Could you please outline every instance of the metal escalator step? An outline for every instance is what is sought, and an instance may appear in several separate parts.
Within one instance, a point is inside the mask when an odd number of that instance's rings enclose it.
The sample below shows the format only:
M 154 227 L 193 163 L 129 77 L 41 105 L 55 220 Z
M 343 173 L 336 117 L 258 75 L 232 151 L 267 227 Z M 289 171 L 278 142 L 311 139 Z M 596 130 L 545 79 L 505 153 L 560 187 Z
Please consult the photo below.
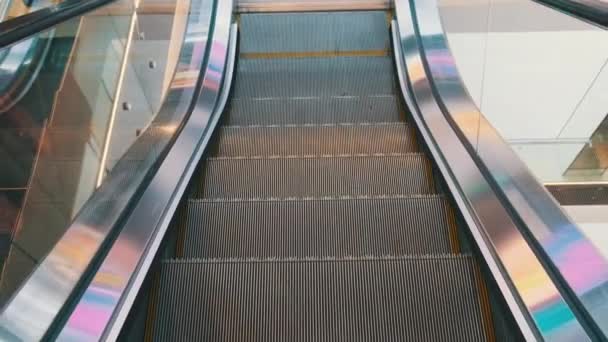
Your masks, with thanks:
M 240 49 L 241 53 L 261 53 L 327 51 L 382 50 L 390 48 L 387 17 L 384 11 L 368 11 L 352 12 L 328 12 L 265 14 L 252 14 L 242 15 L 240 20 L 241 32 L 241 42 Z
M 185 223 L 184 256 L 208 259 L 290 258 L 368 256 L 392 256 L 412 254 L 449 253 L 451 249 L 449 236 L 455 227 L 455 222 L 445 199 L 437 195 L 406 197 L 333 199 L 246 201 L 223 201 L 191 200 L 188 204 Z
M 380 57 L 345 57 L 299 58 L 263 59 L 239 58 L 234 91 L 234 98 L 289 98 L 343 96 L 382 95 L 392 95 L 396 93 L 392 59 L 388 55 Z
M 236 341 L 487 341 L 473 267 L 473 261 L 469 256 L 439 256 L 411 257 L 377 259 L 256 261 L 239 262 L 229 261 L 177 260 L 163 262 L 161 271 L 159 301 L 154 337 L 158 341 L 194 341 L 211 340 Z
M 393 95 L 382 95 L 378 96 L 315 97 L 303 98 L 296 98 L 236 99 L 231 100 L 228 110 L 225 115 L 225 125 L 277 125 L 300 124 L 322 124 L 372 122 L 400 122 L 404 120 L 400 112 L 399 100 Z
M 199 185 L 198 197 L 203 198 L 238 199 L 295 198 L 318 197 L 363 196 L 389 196 L 413 194 L 427 194 L 435 192 L 430 161 L 422 154 L 411 153 L 400 155 L 356 155 L 309 157 L 247 158 L 207 158 L 203 176 Z
M 313 125 L 283 126 L 255 126 L 223 127 L 218 129 L 216 141 L 213 152 L 216 156 L 232 157 L 245 156 L 286 156 L 350 154 L 396 153 L 418 152 L 414 128 L 405 124 L 394 123 L 384 124 Z

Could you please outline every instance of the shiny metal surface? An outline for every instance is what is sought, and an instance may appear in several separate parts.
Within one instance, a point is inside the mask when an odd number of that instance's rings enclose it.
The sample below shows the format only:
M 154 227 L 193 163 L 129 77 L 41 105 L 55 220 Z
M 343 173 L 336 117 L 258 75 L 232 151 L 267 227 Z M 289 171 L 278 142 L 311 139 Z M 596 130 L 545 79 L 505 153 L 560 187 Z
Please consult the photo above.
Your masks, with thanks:
M 237 12 L 286 12 L 309 11 L 333 11 L 356 10 L 380 10 L 392 8 L 393 0 L 237 0 L 236 5 Z
M 415 0 L 413 4 L 420 36 L 423 59 L 427 62 L 430 81 L 437 93 L 438 100 L 445 113 L 466 140 L 464 142 L 487 171 L 488 180 L 495 185 L 508 209 L 526 230 L 523 234 L 530 235 L 532 243 L 540 246 L 535 251 L 559 286 L 562 293 L 573 307 L 577 315 L 584 317 L 582 324 L 591 332 L 604 335 L 608 334 L 608 262 L 595 247 L 562 210 L 544 187 L 532 174 L 527 167 L 480 112 L 469 95 L 459 75 L 455 61 L 449 49 L 436 2 Z
M 232 13 L 232 1 L 219 1 L 216 9 L 215 22 L 207 67 L 203 74 L 202 84 L 195 107 L 164 161 L 135 206 L 104 261 L 73 311 L 65 326 L 59 335 L 58 340 L 116 340 L 132 304 L 154 258 L 179 202 L 196 167 L 209 141 L 226 103 L 231 84 L 236 52 L 237 25 L 231 25 Z
M 102 185 L 86 203 L 66 232 L 30 276 L 26 282 L 9 301 L 0 315 L 0 339 L 38 340 L 46 333 L 77 288 L 83 285 L 84 278 L 105 244 L 111 242 L 113 231 L 130 208 L 129 204 L 135 196 L 141 192 L 147 179 L 155 170 L 157 162 L 164 156 L 163 152 L 169 146 L 177 130 L 189 112 L 199 84 L 199 74 L 207 59 L 207 38 L 212 12 L 212 0 L 197 2 L 191 10 L 185 38 L 180 55 L 177 69 L 162 107 L 156 117 L 111 171 Z
M 456 132 L 460 130 L 461 135 L 477 137 L 473 133 L 478 121 L 469 121 L 469 132 L 466 126 L 455 130 L 444 113 L 442 99 L 434 92 L 431 76 L 427 72 L 424 63 L 441 62 L 443 56 L 434 55 L 435 60 L 428 60 L 428 55 L 423 54 L 423 41 L 431 42 L 436 37 L 420 36 L 415 21 L 421 22 L 429 19 L 424 12 L 414 12 L 407 1 L 397 1 L 396 7 L 399 41 L 394 43 L 398 69 L 407 71 L 400 73 L 400 81 L 406 101 L 441 171 L 444 176 L 480 250 L 523 334 L 529 340 L 543 339 L 552 340 L 573 340 L 582 341 L 590 339 L 583 327 L 526 240 L 507 208 L 503 204 Z M 425 5 L 436 9 L 434 1 Z

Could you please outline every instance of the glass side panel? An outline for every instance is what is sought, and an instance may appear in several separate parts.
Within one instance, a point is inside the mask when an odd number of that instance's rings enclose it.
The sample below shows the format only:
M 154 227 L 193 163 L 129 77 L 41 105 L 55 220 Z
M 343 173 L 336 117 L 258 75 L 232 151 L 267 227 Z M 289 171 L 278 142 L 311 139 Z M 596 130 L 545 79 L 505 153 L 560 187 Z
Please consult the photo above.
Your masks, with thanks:
M 441 13 L 451 49 L 455 57 L 461 75 L 471 95 L 483 114 L 525 162 L 539 179 L 546 183 L 591 182 L 608 182 L 608 96 L 608 31 L 528 0 L 494 0 L 472 1 L 443 0 L 441 4 Z
M 535 177 L 547 186 L 560 187 L 571 198 L 587 196 L 567 189 L 604 186 L 608 183 L 608 78 L 608 31 L 535 2 L 526 0 L 483 0 L 477 1 L 439 0 L 441 18 L 458 71 L 471 97 L 483 115 L 470 114 L 469 121 L 459 123 L 467 132 L 467 138 L 476 143 L 477 154 L 485 160 L 500 164 L 495 148 L 506 141 Z M 532 227 L 531 232 L 604 333 L 608 334 L 608 297 L 606 293 L 608 274 L 607 260 L 608 242 L 608 219 L 605 205 L 563 207 L 565 211 L 578 227 L 554 217 L 551 225 Z M 489 171 L 499 182 L 515 187 L 505 176 L 518 177 L 510 173 L 513 169 L 502 173 L 498 170 Z M 598 191 L 586 189 L 593 199 L 582 200 L 590 204 L 597 204 Z M 523 189 L 507 188 L 505 192 L 517 193 Z M 495 136 L 487 123 L 497 130 L 500 137 Z M 519 201 L 532 203 L 529 198 L 520 197 Z M 544 206 L 535 209 L 551 212 Z M 510 166 L 503 164 L 505 171 Z
M 147 128 L 158 112 L 168 92 L 177 66 L 188 18 L 189 1 L 121 0 L 76 19 L 61 24 L 49 31 L 0 51 L 4 58 L 0 65 L 0 127 L 0 255 L 2 274 L 0 281 L 0 306 L 4 304 L 59 240 L 76 216 L 126 151 Z M 74 257 L 78 258 L 78 251 L 74 250 Z
M 595 243 L 598 249 L 607 260 L 608 258 L 608 235 L 606 232 L 606 222 L 608 222 L 608 206 L 604 205 L 596 205 L 592 206 L 584 205 L 573 205 L 564 207 L 567 212 L 578 224 L 583 233 L 592 241 Z

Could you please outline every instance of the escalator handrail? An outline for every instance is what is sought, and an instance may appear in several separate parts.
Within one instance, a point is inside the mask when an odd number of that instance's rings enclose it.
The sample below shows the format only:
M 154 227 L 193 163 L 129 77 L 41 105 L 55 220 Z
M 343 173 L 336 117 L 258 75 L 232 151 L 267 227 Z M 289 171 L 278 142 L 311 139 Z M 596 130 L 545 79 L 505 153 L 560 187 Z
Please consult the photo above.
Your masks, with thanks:
M 97 272 L 72 311 L 70 316 L 58 336 L 61 341 L 86 334 L 89 340 L 117 340 L 137 295 L 148 273 L 186 188 L 199 163 L 228 100 L 235 62 L 237 35 L 237 24 L 231 24 L 232 8 L 232 0 L 220 0 L 216 14 L 218 18 L 211 46 L 212 54 L 195 107 L 189 118 L 168 155 L 121 229 L 115 243 L 111 247 Z M 89 322 L 89 326 L 83 326 L 80 312 L 96 305 L 103 318 Z M 96 295 L 101 287 L 112 293 L 101 307 L 96 299 Z M 124 257 L 124 246 L 133 242 L 137 242 L 130 254 L 135 256 L 127 261 Z M 105 282 L 106 276 L 109 272 L 120 279 L 119 284 L 115 283 L 110 289 Z M 142 226 L 147 227 L 145 232 L 140 231 Z M 157 207 L 151 210 L 151 206 Z
M 536 286 L 541 285 L 543 292 L 557 303 L 564 304 L 563 299 L 538 261 L 507 212 L 493 192 L 490 186 L 443 113 L 432 93 L 428 75 L 424 66 L 408 0 L 396 5 L 396 20 L 392 22 L 393 52 L 402 96 L 439 171 L 443 177 L 485 264 L 522 334 L 526 341 L 543 340 L 541 332 L 537 329 L 531 308 L 536 305 L 534 293 L 526 293 L 525 284 L 518 284 L 515 275 L 529 272 L 535 275 Z M 504 243 L 517 248 L 519 260 L 509 256 L 508 250 L 499 247 Z M 582 328 L 577 331 L 584 334 Z
M 65 21 L 81 16 L 92 10 L 116 1 L 114 0 L 66 0 L 59 3 L 4 21 L 0 22 L 0 49 L 4 48 L 24 39 L 35 35 Z
M 549 276 L 570 309 L 572 317 L 568 322 L 577 321 L 587 335 L 594 339 L 606 338 L 598 324 L 599 314 L 592 312 L 589 307 L 601 308 L 602 304 L 596 306 L 584 305 L 581 300 L 585 294 L 580 284 L 585 283 L 592 283 L 596 285 L 592 290 L 605 290 L 608 285 L 608 279 L 589 279 L 590 275 L 589 271 L 585 266 L 575 269 L 567 264 L 568 260 L 564 256 L 571 250 L 582 248 L 594 256 L 594 266 L 602 270 L 608 269 L 608 264 L 591 242 L 585 237 L 552 197 L 478 109 L 468 92 L 458 72 L 458 68 L 449 48 L 446 35 L 443 29 L 436 1 L 410 0 L 412 16 L 420 47 L 420 57 L 429 82 L 432 94 L 444 115 L 475 162 L 503 206 L 510 214 L 511 218 Z M 397 1 L 399 7 L 408 6 L 407 1 Z M 534 307 L 527 305 L 530 312 L 534 315 Z M 500 241 L 494 241 L 494 245 L 500 247 Z M 397 12 L 406 10 L 401 8 Z
M 183 43 L 173 80 L 159 111 L 152 122 L 127 151 L 106 177 L 104 181 L 83 206 L 63 235 L 50 252 L 36 267 L 19 289 L 11 297 L 0 313 L 0 340 L 32 340 L 51 339 L 61 330 L 109 252 L 116 244 L 116 239 L 133 209 L 150 189 L 152 180 L 157 176 L 160 168 L 171 154 L 169 152 L 197 104 L 197 96 L 211 96 L 206 92 L 198 93 L 207 86 L 203 84 L 205 75 L 215 75 L 211 37 L 215 29 L 214 15 L 216 9 L 225 0 L 192 1 Z M 128 259 L 129 247 L 138 245 L 141 241 L 132 240 L 122 242 L 123 251 L 127 248 L 127 256 L 121 256 L 123 265 Z M 105 285 L 113 287 L 112 274 L 106 274 Z M 99 315 L 89 321 L 94 325 Z M 153 202 L 151 206 L 156 207 L 159 202 Z M 96 288 L 102 291 L 103 298 L 105 289 Z M 76 340 L 86 338 L 79 335 Z
M 535 0 L 536 2 L 552 8 L 564 13 L 578 18 L 608 30 L 608 2 L 601 0 Z

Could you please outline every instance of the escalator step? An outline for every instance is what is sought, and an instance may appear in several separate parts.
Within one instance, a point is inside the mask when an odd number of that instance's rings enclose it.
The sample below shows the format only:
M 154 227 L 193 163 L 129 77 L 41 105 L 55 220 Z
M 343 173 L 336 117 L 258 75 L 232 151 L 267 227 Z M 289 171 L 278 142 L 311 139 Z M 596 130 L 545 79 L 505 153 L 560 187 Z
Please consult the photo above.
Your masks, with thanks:
M 392 59 L 388 55 L 379 57 L 329 57 L 261 59 L 241 58 L 239 62 L 234 91 L 234 97 L 238 99 L 245 98 L 291 98 L 314 97 L 378 95 L 392 95 L 396 93 L 396 84 L 394 80 Z
M 399 100 L 393 95 L 382 95 L 378 96 L 361 96 L 290 98 L 232 99 L 228 110 L 225 114 L 224 124 L 229 125 L 271 125 L 357 123 L 400 122 L 404 120 L 404 116 L 400 114 Z
M 411 153 L 400 155 L 349 155 L 314 157 L 240 158 L 211 158 L 207 159 L 198 191 L 198 198 L 241 199 L 296 198 L 317 197 L 362 196 L 387 196 L 434 193 L 431 165 L 428 159 L 422 154 Z
M 268 13 L 242 15 L 240 23 L 241 29 L 241 41 L 240 52 L 248 54 L 255 53 L 305 53 L 322 51 L 341 52 L 349 52 L 359 50 L 373 51 L 390 49 L 388 25 L 386 13 L 381 11 L 362 12 L 327 12 L 266 14 Z
M 292 156 L 315 155 L 352 154 L 393 153 L 418 152 L 418 148 L 415 138 L 414 129 L 409 125 L 392 123 L 388 124 L 327 125 L 283 126 L 256 126 L 224 127 L 218 130 L 217 143 L 214 155 L 227 157 L 250 156 Z
M 488 341 L 484 328 L 472 259 L 467 256 L 447 256 L 438 256 L 371 259 L 322 260 L 250 261 L 245 262 L 185 260 L 163 262 L 161 271 L 159 303 L 154 334 L 157 341 L 194 341 L 211 340 L 234 341 L 459 341 Z
M 289 258 L 405 255 L 411 254 L 446 253 L 451 251 L 449 232 L 455 230 L 455 222 L 445 199 L 437 195 L 370 199 L 304 200 L 234 201 L 230 202 L 195 200 L 189 201 L 185 223 L 184 256 L 208 259 L 223 258 Z

